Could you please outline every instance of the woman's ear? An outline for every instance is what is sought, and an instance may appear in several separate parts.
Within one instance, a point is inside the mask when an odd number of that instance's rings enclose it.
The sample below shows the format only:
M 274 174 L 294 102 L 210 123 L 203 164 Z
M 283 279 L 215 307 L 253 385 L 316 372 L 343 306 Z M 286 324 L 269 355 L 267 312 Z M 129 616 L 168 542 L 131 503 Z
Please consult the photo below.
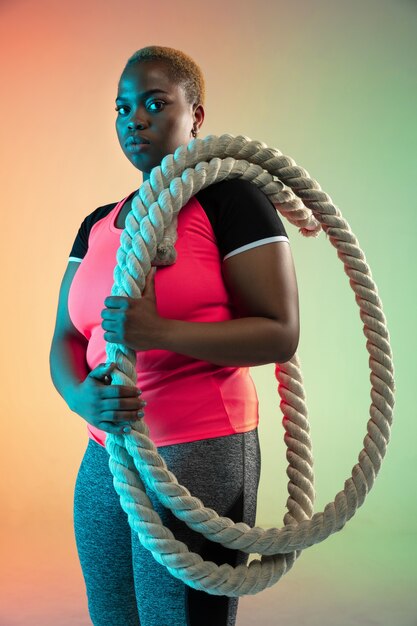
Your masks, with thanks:
M 205 115 L 205 113 L 203 105 L 201 103 L 196 105 L 195 106 L 193 113 L 194 120 L 194 124 L 197 128 L 195 129 L 198 131 L 203 123 Z

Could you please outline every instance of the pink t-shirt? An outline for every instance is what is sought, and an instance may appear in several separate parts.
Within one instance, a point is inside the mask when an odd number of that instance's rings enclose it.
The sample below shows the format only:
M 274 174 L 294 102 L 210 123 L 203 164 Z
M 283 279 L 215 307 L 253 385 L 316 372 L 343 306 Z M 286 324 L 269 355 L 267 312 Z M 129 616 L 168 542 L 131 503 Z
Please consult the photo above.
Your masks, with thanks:
M 138 386 L 142 391 L 141 398 L 147 401 L 144 418 L 149 429 L 151 438 L 157 447 L 250 431 L 258 425 L 258 398 L 248 367 L 225 367 L 165 350 L 137 351 Z M 210 221 L 194 195 L 178 213 L 178 238 L 176 243 L 177 261 L 171 266 L 158 267 L 155 276 L 155 288 L 158 312 L 162 317 L 193 322 L 213 322 L 229 320 L 237 317 L 222 277 L 222 259 Z M 69 313 L 74 326 L 89 340 L 86 357 L 90 369 L 108 360 L 101 315 L 105 298 L 111 294 L 114 268 L 122 230 L 115 227 L 115 220 L 124 203 L 135 192 L 131 192 L 106 215 L 94 223 L 88 235 L 88 249 L 73 279 L 68 299 Z M 104 446 L 107 433 L 87 424 L 89 437 Z

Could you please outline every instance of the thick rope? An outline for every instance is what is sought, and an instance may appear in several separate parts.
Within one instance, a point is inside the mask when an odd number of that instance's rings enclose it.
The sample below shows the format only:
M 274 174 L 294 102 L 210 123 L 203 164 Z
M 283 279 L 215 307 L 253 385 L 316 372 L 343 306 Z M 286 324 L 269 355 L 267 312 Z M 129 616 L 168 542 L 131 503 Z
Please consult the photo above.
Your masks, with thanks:
M 193 140 L 162 160 L 161 165 L 153 169 L 149 180 L 141 185 L 120 238 L 112 295 L 141 297 L 151 266 L 175 263 L 176 220 L 179 211 L 201 188 L 228 178 L 241 177 L 257 185 L 271 200 L 277 209 L 306 236 L 317 236 L 323 228 L 343 264 L 360 310 L 369 358 L 372 404 L 363 448 L 349 478 L 344 482 L 344 488 L 322 512 L 313 515 L 314 495 L 311 446 L 301 371 L 297 353 L 288 362 L 275 365 L 287 450 L 289 495 L 283 528 L 261 529 L 220 517 L 178 483 L 149 437 L 149 430 L 144 419 L 134 421 L 130 435 L 107 434 L 106 443 L 114 485 L 131 526 L 144 546 L 175 576 L 191 587 L 216 595 L 239 596 L 257 593 L 277 582 L 292 566 L 303 549 L 320 542 L 341 529 L 363 503 L 379 471 L 390 436 L 395 391 L 394 374 L 389 337 L 381 302 L 368 265 L 355 237 L 338 209 L 316 181 L 290 158 L 263 143 L 241 136 L 224 135 Z M 193 553 L 166 528 L 152 506 L 144 486 L 155 492 L 160 502 L 191 528 L 209 539 L 230 548 L 263 555 L 261 559 L 234 568 L 227 564 L 219 566 Z M 106 342 L 107 360 L 116 362 L 117 368 L 112 371 L 112 384 L 137 385 L 136 352 L 123 345 Z

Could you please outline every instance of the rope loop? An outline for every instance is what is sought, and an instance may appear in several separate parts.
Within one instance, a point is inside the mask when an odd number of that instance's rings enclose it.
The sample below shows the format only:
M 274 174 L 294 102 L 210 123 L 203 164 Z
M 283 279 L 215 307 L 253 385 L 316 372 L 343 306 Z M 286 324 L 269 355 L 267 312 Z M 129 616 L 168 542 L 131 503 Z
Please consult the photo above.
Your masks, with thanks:
M 317 237 L 323 229 L 343 265 L 360 310 L 369 358 L 372 401 L 366 435 L 356 464 L 341 490 L 322 512 L 312 514 L 315 499 L 312 448 L 300 364 L 297 352 L 287 363 L 274 364 L 287 450 L 288 499 L 283 528 L 262 529 L 221 517 L 178 483 L 150 438 L 145 419 L 134 421 L 129 435 L 107 434 L 105 446 L 109 454 L 109 466 L 114 478 L 114 486 L 131 527 L 156 560 L 189 586 L 216 595 L 239 596 L 255 594 L 273 585 L 290 570 L 303 549 L 319 543 L 342 528 L 364 502 L 377 476 L 389 441 L 394 403 L 395 383 L 389 335 L 379 296 L 364 254 L 348 224 L 330 198 L 308 172 L 278 150 L 244 136 L 224 135 L 193 139 L 162 160 L 160 166 L 153 168 L 149 180 L 142 184 L 132 203 L 120 240 L 111 295 L 141 297 L 151 265 L 169 265 L 176 261 L 177 216 L 182 207 L 202 188 L 229 178 L 239 177 L 251 181 L 269 198 L 277 210 L 306 237 Z M 234 568 L 227 564 L 219 566 L 193 553 L 163 525 L 146 492 L 146 487 L 156 493 L 160 502 L 192 529 L 214 542 L 262 557 Z M 137 386 L 136 353 L 123 345 L 106 342 L 107 359 L 118 364 L 112 372 L 112 384 Z

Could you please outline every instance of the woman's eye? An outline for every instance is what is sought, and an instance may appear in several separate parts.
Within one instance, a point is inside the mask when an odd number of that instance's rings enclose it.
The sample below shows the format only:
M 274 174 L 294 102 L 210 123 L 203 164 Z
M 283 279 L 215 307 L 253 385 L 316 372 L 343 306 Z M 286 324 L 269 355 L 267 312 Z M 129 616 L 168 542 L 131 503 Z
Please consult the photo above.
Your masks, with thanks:
M 165 104 L 165 102 L 161 100 L 154 100 L 150 102 L 149 106 L 153 105 L 154 104 L 160 104 L 163 106 L 156 109 L 151 109 L 154 110 L 158 111 L 162 110 L 162 109 Z
M 156 107 L 158 108 L 149 109 L 152 111 L 161 111 L 166 103 L 164 102 L 166 101 L 158 100 L 154 100 L 150 102 L 148 106 L 149 108 L 153 105 L 160 105 Z M 115 109 L 119 114 L 123 116 L 125 115 L 128 108 L 128 107 L 121 105 L 115 107 Z

